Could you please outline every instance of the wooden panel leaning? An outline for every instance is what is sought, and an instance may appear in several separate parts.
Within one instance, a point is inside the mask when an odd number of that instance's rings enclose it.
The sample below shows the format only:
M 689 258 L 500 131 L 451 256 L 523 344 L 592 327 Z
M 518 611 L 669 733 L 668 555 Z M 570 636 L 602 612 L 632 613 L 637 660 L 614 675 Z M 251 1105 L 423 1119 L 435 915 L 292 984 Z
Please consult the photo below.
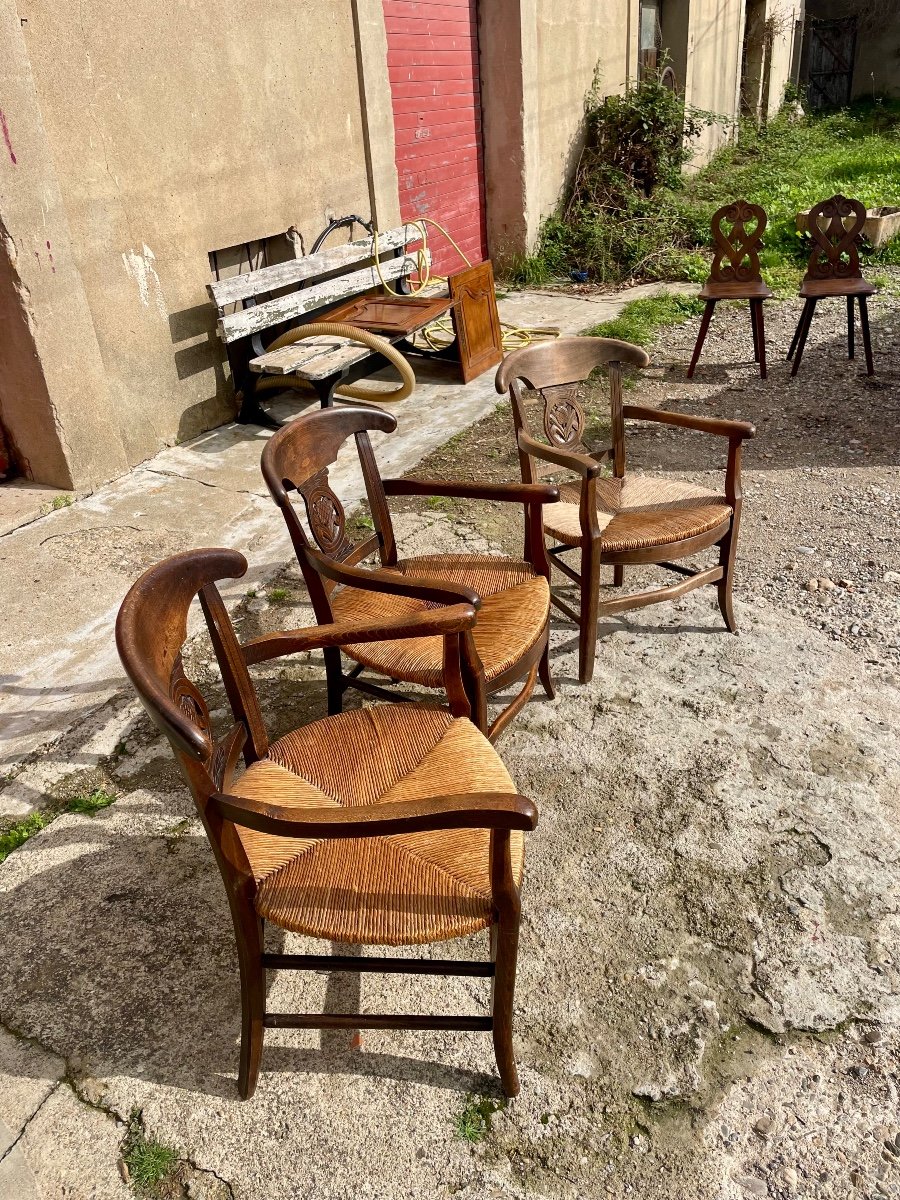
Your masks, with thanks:
M 739 199 L 718 209 L 712 219 L 714 254 L 710 275 L 699 294 L 706 303 L 698 336 L 687 375 L 693 377 L 716 305 L 720 300 L 733 299 L 748 300 L 755 361 L 759 364 L 760 378 L 767 378 L 763 304 L 772 294 L 761 278 L 759 252 L 768 217 L 762 207 Z
M 257 1084 L 265 1027 L 491 1030 L 503 1088 L 510 1097 L 520 1090 L 512 1044 L 512 1011 L 518 944 L 524 832 L 534 829 L 538 816 L 532 801 L 518 795 L 498 755 L 468 719 L 466 697 L 452 689 L 451 711 L 415 705 L 386 705 L 324 718 L 270 743 L 247 666 L 286 655 L 352 641 L 437 637 L 450 671 L 459 674 L 463 639 L 474 627 L 475 607 L 465 601 L 384 621 L 284 631 L 239 644 L 215 583 L 245 574 L 244 556 L 221 548 L 181 553 L 149 569 L 128 592 L 117 617 L 116 638 L 122 662 L 152 720 L 167 737 L 184 774 L 220 870 L 230 905 L 239 958 L 242 1018 L 238 1084 L 241 1097 L 250 1098 Z M 491 1015 L 295 1014 L 267 1011 L 265 972 L 278 969 L 360 971 L 485 977 L 492 981 Z M 427 944 L 489 929 L 490 957 L 474 961 L 291 954 L 266 951 L 265 922 L 283 930 L 348 943 L 379 945 Z M 184 672 L 182 661 L 189 607 L 199 593 L 235 723 L 221 738 L 214 734 L 206 701 Z M 247 769 L 236 770 L 242 752 Z
M 576 476 L 575 481 L 559 484 L 560 501 L 543 507 L 544 530 L 555 543 L 550 549 L 551 562 L 579 588 L 580 603 L 577 611 L 554 593 L 551 602 L 579 626 L 579 678 L 582 683 L 593 678 L 598 618 L 679 596 L 704 584 L 716 584 L 721 611 L 729 631 L 737 632 L 732 603 L 732 585 L 741 506 L 740 466 L 742 441 L 755 433 L 746 422 L 713 419 L 622 404 L 622 365 L 645 368 L 650 360 L 641 348 L 613 339 L 578 337 L 534 344 L 509 354 L 495 377 L 498 393 L 509 391 L 523 481 L 532 484 L 547 473 L 567 469 Z M 724 493 L 676 480 L 627 473 L 624 423 L 627 418 L 673 425 L 728 439 L 728 453 Z M 596 367 L 608 367 L 612 446 L 596 453 L 584 446 L 585 414 L 579 398 L 580 387 Z M 612 565 L 614 586 L 622 586 L 626 564 L 656 563 L 684 576 L 678 584 L 600 602 L 600 565 Z M 678 561 L 710 547 L 718 548 L 718 564 L 693 570 Z M 539 392 L 543 441 L 530 425 L 526 388 Z M 562 558 L 572 550 L 580 551 L 579 570 Z M 611 465 L 612 477 L 601 475 L 606 463 Z
M 874 372 L 867 304 L 867 298 L 877 290 L 862 277 L 859 260 L 858 244 L 866 219 L 866 209 L 860 201 L 846 198 L 839 194 L 812 206 L 805 218 L 805 228 L 815 244 L 799 292 L 805 303 L 787 355 L 789 361 L 793 359 L 791 375 L 797 375 L 818 300 L 831 297 L 847 297 L 847 319 L 848 359 L 854 359 L 854 298 L 858 301 L 867 373 L 870 377 Z
M 541 506 L 559 500 L 558 489 L 549 485 L 451 483 L 438 480 L 382 479 L 369 439 L 369 431 L 394 432 L 397 420 L 382 410 L 357 407 L 313 411 L 296 419 L 268 440 L 262 455 L 262 474 L 286 522 L 317 618 L 321 623 L 393 620 L 427 611 L 434 605 L 472 604 L 478 614 L 474 627 L 463 636 L 460 660 L 448 670 L 440 640 L 434 637 L 413 642 L 387 639 L 358 645 L 351 639 L 325 651 L 329 713 L 340 713 L 343 693 L 349 686 L 384 699 L 404 699 L 360 675 L 365 667 L 392 681 L 447 690 L 451 703 L 463 694 L 471 706 L 473 722 L 493 741 L 527 701 L 539 674 L 547 696 L 554 696 L 548 657 L 550 567 L 542 538 Z M 525 519 L 525 553 L 522 561 L 489 555 L 439 554 L 399 559 L 386 497 L 415 495 L 490 500 L 522 505 Z M 328 473 L 343 444 L 355 439 L 375 533 L 355 544 L 348 535 L 343 505 L 329 484 Z M 489 724 L 488 697 L 521 681 L 520 694 Z M 366 569 L 357 565 L 373 553 L 379 555 L 380 569 Z M 357 664 L 348 674 L 343 671 L 341 651 Z M 291 496 L 296 493 L 305 507 L 306 527 Z

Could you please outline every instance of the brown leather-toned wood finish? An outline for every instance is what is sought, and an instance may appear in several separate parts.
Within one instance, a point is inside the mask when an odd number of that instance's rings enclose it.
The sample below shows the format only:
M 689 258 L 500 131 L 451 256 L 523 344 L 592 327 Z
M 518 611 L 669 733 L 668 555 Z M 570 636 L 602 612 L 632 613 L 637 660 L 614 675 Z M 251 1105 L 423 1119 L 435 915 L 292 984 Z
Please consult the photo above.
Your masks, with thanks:
M 688 379 L 693 377 L 718 300 L 749 300 L 751 327 L 755 361 L 759 363 L 760 375 L 765 379 L 767 374 L 763 306 L 763 301 L 773 295 L 761 278 L 759 252 L 767 222 L 767 215 L 762 207 L 743 200 L 737 200 L 719 208 L 711 219 L 714 253 L 710 274 L 699 295 L 706 305 L 688 372 Z
M 463 381 L 467 383 L 502 361 L 503 355 L 501 326 L 497 306 L 492 263 L 488 260 L 449 277 L 448 283 L 453 309 L 453 323 L 456 334 Z
M 360 328 L 390 336 L 411 334 L 450 311 L 453 303 L 452 299 L 445 296 L 432 297 L 416 296 L 394 296 L 378 293 L 358 297 L 328 312 L 322 319 L 331 322 L 350 324 Z
M 485 789 L 393 801 L 297 806 L 289 781 L 302 776 L 303 763 L 293 764 L 294 773 L 268 763 L 270 747 L 248 665 L 301 651 L 338 645 L 349 636 L 356 641 L 443 636 L 448 671 L 460 675 L 461 642 L 475 623 L 475 606 L 463 602 L 421 613 L 404 622 L 348 628 L 329 625 L 264 635 L 243 646 L 239 643 L 215 583 L 244 575 L 247 564 L 243 556 L 231 550 L 205 549 L 178 554 L 147 570 L 130 590 L 120 608 L 115 635 L 122 663 L 151 719 L 168 738 L 189 787 L 221 873 L 232 914 L 241 978 L 242 1025 L 238 1085 L 242 1098 L 252 1097 L 258 1080 L 265 1027 L 486 1030 L 492 1032 L 502 1086 L 510 1097 L 520 1090 L 512 1043 L 512 1018 L 520 908 L 521 841 L 514 867 L 512 837 L 534 828 L 538 817 L 532 801 L 513 792 Z M 480 854 L 477 831 L 489 831 L 487 874 L 489 910 L 481 923 L 491 929 L 490 959 L 471 961 L 266 953 L 262 899 L 268 876 L 252 866 L 247 847 L 264 836 L 285 862 L 300 861 L 312 842 L 325 845 L 334 840 L 396 838 L 422 833 L 453 838 L 450 855 L 464 854 L 466 837 Z M 267 1011 L 265 971 L 278 969 L 477 976 L 493 979 L 491 1015 L 289 1014 Z M 182 657 L 190 605 L 199 593 L 235 722 L 220 738 L 213 733 L 208 703 L 184 670 Z M 403 926 L 423 898 L 400 873 L 379 882 L 393 920 Z M 329 888 L 326 903 L 314 899 L 325 928 L 339 907 L 372 904 L 371 896 L 356 893 L 365 881 L 342 876 L 340 888 Z M 447 716 L 444 727 L 468 729 L 464 739 L 485 762 L 480 778 L 510 781 L 493 751 L 468 724 Z M 262 768 L 288 783 L 267 788 L 264 800 L 248 795 L 244 781 Z M 348 762 L 365 777 L 365 747 L 342 744 Z M 402 730 L 407 711 L 415 719 L 417 708 L 395 706 L 381 711 L 395 714 L 384 728 Z M 376 751 L 382 768 L 391 755 L 391 746 L 378 736 L 368 753 Z M 450 702 L 458 718 L 469 710 L 466 697 Z M 242 747 L 249 768 L 243 778 L 235 774 Z M 300 732 L 307 735 L 328 725 L 328 718 Z M 271 752 L 295 736 L 296 731 L 272 745 Z M 332 719 L 344 723 L 362 713 Z
M 355 407 L 347 409 L 325 409 L 305 414 L 274 434 L 264 448 L 261 466 L 266 483 L 287 524 L 317 619 L 323 624 L 335 621 L 335 602 L 345 611 L 349 602 L 336 589 L 352 589 L 351 600 L 359 608 L 362 593 L 431 605 L 467 602 L 480 609 L 482 596 L 465 583 L 468 570 L 474 579 L 480 569 L 477 556 L 443 556 L 437 565 L 426 558 L 399 561 L 387 499 L 388 495 L 435 495 L 521 504 L 525 523 L 525 573 L 543 589 L 545 611 L 550 572 L 543 536 L 540 506 L 559 500 L 558 488 L 545 484 L 476 485 L 435 480 L 382 480 L 369 438 L 369 431 L 392 432 L 396 419 L 380 410 Z M 453 672 L 444 680 L 459 687 L 468 698 L 474 723 L 493 740 L 527 700 L 539 675 L 546 693 L 554 696 L 549 664 L 549 614 L 547 610 L 539 626 L 523 628 L 512 662 L 499 632 L 494 641 L 504 647 L 486 669 L 482 655 L 490 651 L 489 645 L 478 652 L 473 635 L 464 637 L 459 679 Z M 344 652 L 357 660 L 357 666 L 346 674 L 341 664 L 341 650 L 333 646 L 325 650 L 330 714 L 341 712 L 343 691 L 351 687 L 383 699 L 397 697 L 359 674 L 363 660 L 395 681 L 435 687 L 433 663 L 416 663 L 414 672 L 408 655 L 392 658 L 388 638 L 384 648 L 359 656 L 352 641 L 344 642 Z M 354 545 L 347 535 L 343 506 L 328 482 L 328 472 L 345 440 L 355 439 L 375 534 Z M 492 723 L 488 719 L 488 697 L 520 682 L 520 693 Z M 304 500 L 308 528 L 303 525 L 292 498 L 294 492 Z M 379 569 L 363 568 L 356 564 L 376 552 L 382 565 Z M 499 593 L 491 593 L 487 601 L 493 615 Z M 390 607 L 390 600 L 377 600 L 376 607 Z M 371 612 L 372 599 L 362 605 Z M 511 560 L 490 560 L 497 565 Z
M 804 306 L 786 358 L 793 361 L 791 375 L 795 376 L 798 372 L 818 301 L 825 298 L 846 297 L 848 357 L 851 361 L 855 357 L 854 334 L 854 299 L 859 307 L 867 375 L 875 374 L 868 315 L 867 298 L 876 292 L 876 288 L 862 277 L 858 246 L 866 219 L 866 208 L 860 201 L 837 194 L 814 205 L 806 215 L 805 228 L 814 244 L 799 294 L 804 300 Z
M 697 416 L 623 404 L 622 363 L 644 368 L 650 362 L 644 350 L 623 342 L 599 338 L 562 338 L 554 342 L 537 343 L 508 355 L 496 376 L 497 391 L 509 392 L 523 481 L 532 483 L 548 472 L 568 469 L 580 480 L 579 486 L 559 485 L 567 503 L 578 503 L 576 535 L 563 541 L 553 538 L 554 505 L 543 509 L 545 529 L 556 542 L 550 549 L 551 563 L 578 587 L 580 600 L 578 611 L 554 593 L 552 603 L 579 627 L 579 681 L 592 679 L 599 617 L 677 597 L 704 584 L 716 584 L 720 610 L 730 632 L 737 632 L 732 602 L 734 563 L 741 508 L 740 466 L 742 441 L 755 435 L 752 424 Z M 696 503 L 707 506 L 699 521 L 672 521 L 672 501 L 646 499 L 628 513 L 616 541 L 607 509 L 602 524 L 599 518 L 604 496 L 611 491 L 624 493 L 630 481 L 626 466 L 625 419 L 667 424 L 728 439 L 728 452 L 724 496 L 701 497 Z M 610 395 L 611 446 L 594 452 L 583 444 L 585 417 L 578 391 L 596 367 L 607 366 Z M 658 563 L 684 576 L 679 584 L 603 602 L 599 600 L 600 565 L 612 565 L 614 586 L 622 586 L 626 564 Z M 719 565 L 694 570 L 678 561 L 713 546 L 718 548 Z M 539 392 L 544 441 L 529 423 L 525 390 Z M 561 557 L 572 550 L 580 551 L 580 570 Z M 599 485 L 606 463 L 612 467 L 612 478 Z M 652 491 L 652 483 L 639 476 L 645 491 Z

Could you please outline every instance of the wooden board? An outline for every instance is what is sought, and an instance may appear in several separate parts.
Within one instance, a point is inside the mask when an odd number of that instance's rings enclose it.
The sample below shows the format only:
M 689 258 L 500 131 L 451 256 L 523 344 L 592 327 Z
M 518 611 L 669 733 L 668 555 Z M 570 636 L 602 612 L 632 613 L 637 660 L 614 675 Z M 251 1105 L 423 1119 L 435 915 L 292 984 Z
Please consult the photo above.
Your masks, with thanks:
M 376 287 L 380 282 L 380 276 L 373 266 L 355 271 L 226 315 L 218 319 L 217 330 L 222 340 L 229 343 L 322 308 Z M 385 280 L 392 281 L 416 269 L 416 261 L 408 256 L 387 260 L 381 267 L 381 274 Z M 330 314 L 322 314 L 323 321 L 332 319 Z M 430 254 L 426 251 L 426 257 L 430 260 Z
M 299 374 L 306 378 L 317 379 L 324 378 L 369 356 L 371 352 L 368 347 L 344 338 L 323 335 L 300 341 L 280 349 L 268 352 L 251 360 L 249 366 L 254 373 L 284 375 Z
M 360 296 L 330 312 L 327 319 L 331 321 L 344 322 L 377 333 L 389 336 L 408 335 L 418 330 L 449 311 L 453 303 L 447 296 L 427 297 L 422 296 L 406 297 L 395 297 L 382 295 Z
M 213 302 L 220 308 L 335 272 L 344 270 L 357 263 L 373 259 L 373 239 L 368 236 L 300 259 L 294 259 L 211 283 L 207 287 Z M 379 259 L 385 253 L 395 251 L 406 244 L 408 234 L 410 246 L 421 240 L 417 230 L 412 225 L 391 230 L 379 235 Z
M 497 307 L 492 265 L 489 260 L 449 277 L 449 282 L 463 381 L 467 383 L 503 360 L 502 335 Z

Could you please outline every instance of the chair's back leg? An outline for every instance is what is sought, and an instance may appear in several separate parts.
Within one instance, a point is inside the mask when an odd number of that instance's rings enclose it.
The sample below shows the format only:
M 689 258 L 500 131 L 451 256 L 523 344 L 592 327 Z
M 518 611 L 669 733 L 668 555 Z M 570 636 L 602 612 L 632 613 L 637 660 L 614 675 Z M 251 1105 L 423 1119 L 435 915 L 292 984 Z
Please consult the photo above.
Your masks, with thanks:
M 755 311 L 755 323 L 758 351 L 757 360 L 759 364 L 760 376 L 764 380 L 767 376 L 766 354 L 765 347 L 764 308 L 764 300 L 751 301 L 751 306 Z
M 854 324 L 855 320 L 854 305 L 854 298 L 851 294 L 846 297 L 847 307 L 847 331 L 848 359 L 852 360 L 855 356 L 854 335 Z
M 596 649 L 600 575 L 600 552 L 598 546 L 587 540 L 582 547 L 581 558 L 579 644 L 579 682 L 584 683 L 590 682 L 593 676 Z
M 754 355 L 754 361 L 758 363 L 760 358 L 759 339 L 756 316 L 756 306 L 755 301 L 749 301 L 749 312 L 751 325 Z
M 870 376 L 874 374 L 874 367 L 870 335 L 867 305 L 867 297 L 860 295 L 859 300 L 861 328 L 867 371 L 867 375 Z

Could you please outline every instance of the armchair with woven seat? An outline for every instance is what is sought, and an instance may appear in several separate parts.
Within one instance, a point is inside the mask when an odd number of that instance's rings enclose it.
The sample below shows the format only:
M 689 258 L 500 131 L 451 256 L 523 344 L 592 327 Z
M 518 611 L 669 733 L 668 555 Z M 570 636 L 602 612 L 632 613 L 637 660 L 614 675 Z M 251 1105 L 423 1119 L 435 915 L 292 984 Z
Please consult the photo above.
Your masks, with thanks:
M 116 634 L 120 658 L 149 715 L 170 741 L 215 854 L 231 908 L 240 968 L 242 1011 L 239 1090 L 248 1099 L 257 1084 L 265 1027 L 491 1031 L 503 1089 L 514 1096 L 519 1088 L 512 1044 L 512 1009 L 517 957 L 524 832 L 535 828 L 537 813 L 532 801 L 518 795 L 497 753 L 466 717 L 471 707 L 458 686 L 461 644 L 475 622 L 475 609 L 466 601 L 377 623 L 328 625 L 267 635 L 239 644 L 215 582 L 244 575 L 247 561 L 234 550 L 207 549 L 179 554 L 151 568 L 132 586 L 119 611 Z M 382 705 L 324 718 L 270 743 L 248 666 L 285 655 L 340 644 L 348 637 L 362 646 L 384 638 L 403 640 L 424 636 L 439 638 L 444 648 L 451 711 L 420 705 Z M 346 1013 L 298 1014 L 267 1012 L 265 972 L 276 969 L 350 971 L 480 977 L 492 980 L 491 1015 L 433 1016 Z M 475 961 L 276 953 L 265 951 L 265 922 L 285 931 L 347 943 L 387 946 L 426 944 L 490 929 L 490 958 Z M 188 610 L 198 592 L 235 722 L 223 737 L 214 736 L 207 702 L 183 670 Z M 241 754 L 247 769 L 235 773 Z
M 554 697 L 548 659 L 550 572 L 541 525 L 541 506 L 559 499 L 557 488 L 544 484 L 490 484 L 381 478 L 368 435 L 369 431 L 394 432 L 397 420 L 384 411 L 356 406 L 310 412 L 283 427 L 267 442 L 262 455 L 262 473 L 285 519 L 318 621 L 373 622 L 411 617 L 437 605 L 466 603 L 478 610 L 474 627 L 463 637 L 460 684 L 471 703 L 474 722 L 493 742 L 531 696 L 538 673 L 548 697 Z M 399 559 L 386 497 L 437 496 L 506 502 L 524 506 L 526 550 L 521 561 L 487 554 L 435 554 Z M 443 687 L 444 659 L 440 637 L 420 638 L 414 641 L 391 639 L 357 644 L 350 639 L 325 651 L 329 714 L 341 712 L 343 693 L 349 686 L 391 702 L 405 697 L 359 676 L 366 667 L 393 681 L 437 689 Z M 355 440 L 375 532 L 355 545 L 348 536 L 343 506 L 328 482 L 328 470 L 349 438 Z M 487 698 L 521 681 L 520 693 L 489 723 Z M 291 498 L 294 491 L 304 500 L 308 533 Z M 376 552 L 382 565 L 374 570 L 356 565 Z M 341 651 L 357 664 L 348 674 L 342 668 Z
M 545 474 L 568 470 L 578 479 L 559 484 L 560 500 L 543 508 L 544 530 L 557 543 L 549 549 L 553 564 L 579 587 L 580 601 L 578 612 L 555 593 L 551 602 L 579 626 L 579 679 L 587 683 L 593 676 L 598 618 L 676 597 L 705 584 L 716 584 L 721 612 L 730 632 L 738 631 L 732 607 L 732 584 L 741 506 L 740 461 L 743 440 L 754 435 L 753 425 L 739 421 L 712 419 L 622 403 L 622 365 L 645 368 L 650 360 L 641 348 L 611 338 L 577 337 L 537 343 L 512 352 L 501 365 L 496 376 L 497 391 L 510 394 L 523 482 L 532 484 Z M 626 472 L 625 422 L 628 418 L 680 427 L 727 439 L 728 455 L 724 489 L 718 492 L 684 481 Z M 612 446 L 594 454 L 583 443 L 586 420 L 578 392 L 595 369 L 603 365 L 608 369 Z M 605 563 L 613 567 L 613 586 L 622 587 L 626 564 L 659 564 L 684 576 L 677 584 L 599 601 L 600 569 Z M 538 439 L 530 429 L 525 393 L 528 388 L 540 393 L 545 442 Z M 679 561 L 712 546 L 719 547 L 718 564 L 694 570 Z M 580 549 L 580 571 L 561 556 Z M 602 475 L 606 463 L 611 465 L 612 477 Z

